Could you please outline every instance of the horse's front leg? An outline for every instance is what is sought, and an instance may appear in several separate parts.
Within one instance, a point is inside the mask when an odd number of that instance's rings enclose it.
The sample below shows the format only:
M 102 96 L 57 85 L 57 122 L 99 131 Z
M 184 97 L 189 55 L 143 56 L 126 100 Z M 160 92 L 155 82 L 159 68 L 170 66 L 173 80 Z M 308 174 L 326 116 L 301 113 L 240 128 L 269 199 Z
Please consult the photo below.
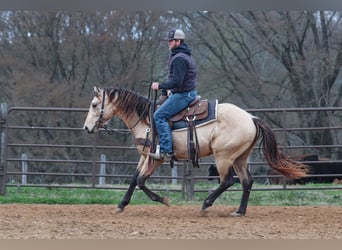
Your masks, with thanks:
M 138 177 L 146 159 L 146 157 L 142 154 L 139 160 L 136 171 L 135 172 L 132 177 L 129 187 L 125 195 L 118 206 L 116 210 L 116 213 L 119 213 L 124 211 L 124 209 L 129 203 L 137 185 L 137 181 Z
M 124 211 L 125 206 L 127 206 L 128 205 L 130 201 L 134 191 L 137 185 L 137 180 L 139 175 L 139 171 L 137 170 L 136 170 L 132 178 L 128 189 L 125 195 L 122 200 L 118 206 L 116 210 L 116 213 L 119 213 Z
M 124 209 L 129 203 L 137 185 L 139 186 L 139 187 L 151 200 L 160 202 L 165 205 L 169 206 L 169 202 L 167 197 L 161 197 L 150 190 L 145 186 L 145 182 L 148 177 L 160 166 L 162 162 L 156 162 L 151 166 L 149 166 L 148 157 L 142 156 L 141 155 L 137 169 L 134 174 L 132 178 L 128 189 L 126 193 L 116 210 L 116 214 L 124 211 Z
M 151 175 L 162 163 L 161 161 L 153 161 L 153 164 L 149 162 L 149 157 L 147 157 L 144 163 L 144 164 L 140 170 L 140 174 L 137 179 L 137 184 L 140 189 L 153 201 L 159 202 L 167 206 L 169 206 L 169 199 L 166 197 L 162 197 L 157 194 L 153 192 L 148 188 L 146 187 L 145 182 Z
M 144 177 L 146 176 L 140 176 L 137 181 L 139 188 L 153 201 L 159 202 L 167 206 L 169 206 L 169 201 L 168 197 L 162 197 L 157 194 L 153 192 L 148 188 L 145 185 L 145 183 L 146 179 L 150 176 Z

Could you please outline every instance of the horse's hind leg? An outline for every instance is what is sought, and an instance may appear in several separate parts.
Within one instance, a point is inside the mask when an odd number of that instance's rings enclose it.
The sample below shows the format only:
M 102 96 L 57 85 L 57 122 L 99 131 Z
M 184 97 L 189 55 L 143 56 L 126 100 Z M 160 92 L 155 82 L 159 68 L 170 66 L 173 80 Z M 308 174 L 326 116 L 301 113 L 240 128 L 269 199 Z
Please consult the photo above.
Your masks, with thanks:
M 247 161 L 246 157 L 241 159 L 237 159 L 233 166 L 235 171 L 239 178 L 242 185 L 243 191 L 243 192 L 239 208 L 236 212 L 231 213 L 232 216 L 238 216 L 245 215 L 246 213 L 249 197 L 251 190 L 253 182 L 252 176 L 251 175 L 247 167 Z
M 208 207 L 212 206 L 212 205 L 217 198 L 227 189 L 234 184 L 234 172 L 232 167 L 230 167 L 230 169 L 228 173 L 221 183 L 217 189 L 213 192 L 204 200 L 201 210 L 202 211 L 206 210 Z

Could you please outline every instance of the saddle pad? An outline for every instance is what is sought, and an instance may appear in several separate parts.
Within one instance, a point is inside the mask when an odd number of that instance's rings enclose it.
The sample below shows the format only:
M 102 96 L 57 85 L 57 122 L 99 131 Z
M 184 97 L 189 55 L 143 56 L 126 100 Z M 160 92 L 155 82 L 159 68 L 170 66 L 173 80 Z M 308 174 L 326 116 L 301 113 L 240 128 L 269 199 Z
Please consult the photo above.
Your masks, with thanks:
M 214 121 L 217 119 L 217 108 L 218 100 L 212 100 L 208 102 L 208 117 L 200 120 L 195 120 L 195 122 L 194 122 L 196 127 L 202 126 Z M 188 122 L 184 120 L 180 120 L 171 124 L 171 130 L 180 130 L 187 129 L 188 127 Z

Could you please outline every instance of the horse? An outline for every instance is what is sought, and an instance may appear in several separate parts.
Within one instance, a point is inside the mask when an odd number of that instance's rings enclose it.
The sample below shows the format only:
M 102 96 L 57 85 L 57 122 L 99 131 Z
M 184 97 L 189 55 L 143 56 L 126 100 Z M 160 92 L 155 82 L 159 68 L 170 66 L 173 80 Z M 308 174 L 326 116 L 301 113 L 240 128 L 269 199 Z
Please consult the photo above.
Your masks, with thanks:
M 215 161 L 220 179 L 220 184 L 203 202 L 200 211 L 205 213 L 207 208 L 213 205 L 214 201 L 226 190 L 235 183 L 234 171 L 238 177 L 242 186 L 242 195 L 239 208 L 229 215 L 233 216 L 242 216 L 246 214 L 248 201 L 252 186 L 253 180 L 247 166 L 247 160 L 259 139 L 263 154 L 268 164 L 274 169 L 286 177 L 292 179 L 296 179 L 306 176 L 307 166 L 299 162 L 293 161 L 279 150 L 275 135 L 266 122 L 231 103 L 217 103 L 217 120 L 197 128 L 198 144 L 200 148 L 200 158 L 214 155 Z M 135 138 L 136 146 L 140 156 L 138 164 L 125 195 L 116 209 L 116 213 L 121 213 L 129 203 L 134 191 L 137 186 L 153 201 L 170 206 L 168 197 L 161 197 L 146 187 L 145 182 L 163 162 L 163 160 L 156 160 L 149 157 L 151 140 L 150 126 L 153 109 L 150 108 L 153 102 L 149 99 L 131 90 L 120 87 L 94 87 L 95 94 L 90 104 L 89 110 L 83 128 L 88 133 L 98 132 L 100 128 L 108 129 L 107 124 L 113 117 L 117 117 L 125 123 Z M 188 160 L 187 135 L 187 130 L 173 130 L 172 134 L 175 157 L 179 160 Z

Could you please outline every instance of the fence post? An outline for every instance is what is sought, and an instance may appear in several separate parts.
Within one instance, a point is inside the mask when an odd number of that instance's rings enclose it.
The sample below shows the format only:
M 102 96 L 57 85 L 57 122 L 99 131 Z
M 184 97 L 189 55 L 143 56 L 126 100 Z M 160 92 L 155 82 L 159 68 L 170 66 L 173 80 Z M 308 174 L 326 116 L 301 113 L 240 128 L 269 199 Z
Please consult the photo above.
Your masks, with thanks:
M 7 118 L 7 114 L 8 110 L 7 103 L 1 103 L 0 120 L 0 130 L 1 134 L 0 151 L 0 195 L 6 195 L 6 171 L 7 173 L 6 166 L 6 162 L 5 158 L 6 152 L 6 132 L 5 130 Z
M 106 163 L 105 165 L 106 160 L 106 156 L 105 154 L 101 154 L 100 159 L 101 159 L 100 170 L 99 185 L 105 185 L 106 183 L 105 178 L 106 180 L 105 176 L 101 176 L 106 174 Z
M 182 190 L 183 194 L 183 198 L 186 198 L 186 200 L 193 200 L 194 196 L 194 183 L 192 175 L 192 169 L 188 162 L 184 162 L 184 166 L 183 185 Z
M 96 179 L 97 169 L 96 171 L 97 165 L 96 155 L 97 143 L 97 134 L 93 134 L 93 143 L 92 147 L 93 145 L 92 151 L 93 149 L 92 158 L 93 156 L 92 169 L 92 188 L 95 188 L 96 184 Z
M 22 154 L 21 159 L 22 157 L 22 164 L 21 162 L 22 168 L 22 179 L 21 183 L 22 185 L 26 185 L 27 183 L 27 175 L 26 175 L 28 171 L 27 155 L 28 154 Z
M 175 166 L 172 168 L 172 184 L 175 185 L 177 184 L 177 179 L 178 175 L 177 170 L 177 165 L 173 165 Z
M 285 109 L 281 114 L 282 126 L 283 142 L 282 150 L 286 155 L 287 151 L 287 113 Z M 286 182 L 287 182 L 285 177 L 284 176 L 282 177 L 283 183 L 283 189 L 286 189 Z

